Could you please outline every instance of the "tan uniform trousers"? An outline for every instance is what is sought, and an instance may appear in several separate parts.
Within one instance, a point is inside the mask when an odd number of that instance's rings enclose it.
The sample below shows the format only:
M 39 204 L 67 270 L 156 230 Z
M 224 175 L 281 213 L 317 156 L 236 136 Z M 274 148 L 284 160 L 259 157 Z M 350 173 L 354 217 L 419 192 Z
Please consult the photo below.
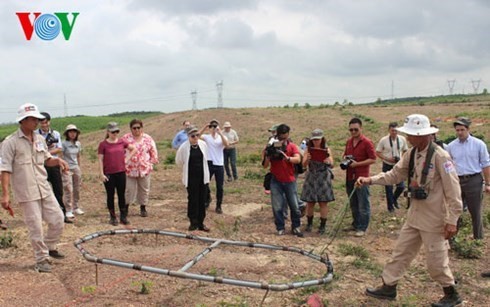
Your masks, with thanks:
M 63 201 L 67 212 L 70 212 L 79 208 L 78 204 L 79 204 L 81 184 L 82 175 L 81 172 L 80 167 L 76 166 L 67 173 L 63 172 L 62 174 L 63 186 Z
M 394 249 L 391 260 L 385 266 L 382 275 L 383 280 L 386 285 L 395 285 L 402 277 L 412 261 L 418 253 L 423 243 L 425 250 L 426 264 L 431 278 L 437 282 L 443 287 L 453 286 L 455 284 L 453 275 L 449 267 L 449 262 L 448 253 L 449 245 L 448 241 L 444 239 L 444 234 L 440 233 L 426 232 L 412 227 L 406 224 L 402 228 Z
M 137 203 L 138 205 L 145 206 L 148 204 L 150 187 L 151 176 L 150 174 L 144 177 L 132 177 L 126 176 L 126 182 L 125 199 L 127 204 L 132 204 Z
M 24 213 L 24 220 L 29 232 L 29 236 L 34 252 L 36 263 L 49 258 L 49 250 L 55 250 L 58 243 L 64 227 L 64 215 L 56 199 L 52 193 L 48 198 L 32 201 L 19 203 Z M 43 220 L 47 223 L 48 227 L 46 236 L 43 236 Z

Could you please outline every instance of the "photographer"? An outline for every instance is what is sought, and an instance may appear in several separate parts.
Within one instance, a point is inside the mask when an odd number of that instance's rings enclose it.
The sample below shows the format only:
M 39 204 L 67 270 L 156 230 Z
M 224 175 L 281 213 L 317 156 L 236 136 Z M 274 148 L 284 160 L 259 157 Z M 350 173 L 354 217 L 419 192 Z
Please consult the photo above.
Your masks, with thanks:
M 293 164 L 297 164 L 301 162 L 300 154 L 297 146 L 293 143 L 289 141 L 289 135 L 290 127 L 284 124 L 277 126 L 277 134 L 276 138 L 272 138 L 264 151 L 265 158 L 263 164 L 264 168 L 270 167 L 270 171 L 272 175 L 271 182 L 271 200 L 277 233 L 279 235 L 284 235 L 285 231 L 285 224 L 283 211 L 283 207 L 286 202 L 289 206 L 291 214 L 292 229 L 292 233 L 299 237 L 303 237 L 300 227 L 301 222 L 300 219 L 301 214 L 298 207 L 296 179 L 294 173 L 294 168 Z
M 349 130 L 351 137 L 347 141 L 344 153 L 344 161 L 340 162 L 340 167 L 346 171 L 346 183 L 347 195 L 351 195 L 356 181 L 360 176 L 368 176 L 370 171 L 370 165 L 375 163 L 376 155 L 372 141 L 362 134 L 362 121 L 358 118 L 352 118 L 349 123 Z M 352 226 L 349 230 L 355 231 L 355 236 L 360 237 L 364 236 L 369 224 L 370 216 L 370 211 L 369 188 L 367 186 L 356 189 L 350 200 L 350 206 L 353 219 Z
M 399 161 L 404 152 L 408 150 L 407 142 L 404 136 L 399 136 L 396 128 L 399 125 L 395 122 L 391 122 L 388 126 L 389 134 L 381 138 L 376 148 L 376 154 L 382 161 L 382 172 L 387 172 L 392 169 L 395 164 Z M 387 208 L 389 212 L 394 212 L 395 208 L 400 209 L 397 201 L 399 196 L 404 192 L 404 182 L 402 181 L 397 183 L 395 193 L 393 193 L 393 185 L 386 185 L 385 188 L 387 204 Z
M 44 117 L 44 119 L 40 121 L 40 127 L 37 132 L 44 138 L 48 147 L 48 150 L 51 155 L 56 158 L 62 153 L 62 142 L 60 133 L 50 128 L 51 119 L 50 114 L 46 112 L 40 112 Z M 67 212 L 63 200 L 63 185 L 61 171 L 59 166 L 46 166 L 47 175 L 48 180 L 51 184 L 54 194 L 65 216 L 64 221 L 66 223 L 73 223 L 74 220 L 74 216 L 72 212 Z
M 396 298 L 396 288 L 397 284 L 412 261 L 416 256 L 421 246 L 425 247 L 426 262 L 430 276 L 442 286 L 444 291 L 444 297 L 437 303 L 431 306 L 454 306 L 463 302 L 454 288 L 455 283 L 454 278 L 448 265 L 448 240 L 457 233 L 456 224 L 462 211 L 461 192 L 455 166 L 448 153 L 431 141 L 431 135 L 439 130 L 430 126 L 429 120 L 425 115 L 413 114 L 406 118 L 404 126 L 396 129 L 406 134 L 408 140 L 413 146 L 389 172 L 370 177 L 359 177 L 356 184 L 363 185 L 378 184 L 382 185 L 393 184 L 408 179 L 409 187 L 410 206 L 406 221 L 401 230 L 392 255 L 392 259 L 387 263 L 382 274 L 383 285 L 377 288 L 366 288 L 366 294 L 377 298 L 393 300 Z

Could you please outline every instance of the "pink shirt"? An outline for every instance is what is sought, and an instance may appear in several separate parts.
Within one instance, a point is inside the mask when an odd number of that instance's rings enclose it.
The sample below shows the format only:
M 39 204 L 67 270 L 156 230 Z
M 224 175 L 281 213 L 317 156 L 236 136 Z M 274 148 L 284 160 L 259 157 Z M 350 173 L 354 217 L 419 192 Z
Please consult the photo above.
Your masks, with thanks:
M 129 144 L 124 139 L 118 139 L 117 143 L 110 143 L 106 140 L 102 141 L 99 145 L 98 150 L 98 154 L 103 155 L 103 168 L 104 174 L 113 174 L 123 172 L 126 170 L 125 163 L 125 151 Z
M 153 168 L 153 164 L 159 164 L 158 157 L 156 146 L 154 140 L 147 134 L 142 134 L 142 139 L 138 142 L 135 141 L 134 136 L 130 133 L 126 133 L 122 139 L 133 145 L 135 147 L 135 151 L 131 158 L 126 164 L 126 172 L 127 176 L 132 177 L 144 177 L 150 174 Z

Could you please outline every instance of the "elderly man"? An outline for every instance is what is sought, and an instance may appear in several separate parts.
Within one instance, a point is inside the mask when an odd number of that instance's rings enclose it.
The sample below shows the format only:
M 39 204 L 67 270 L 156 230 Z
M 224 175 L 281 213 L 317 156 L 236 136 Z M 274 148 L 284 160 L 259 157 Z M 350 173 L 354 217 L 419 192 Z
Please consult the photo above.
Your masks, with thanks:
M 228 140 L 228 146 L 224 150 L 224 164 L 227 177 L 227 181 L 230 182 L 234 180 L 238 180 L 238 177 L 236 165 L 236 156 L 237 158 L 236 149 L 236 145 L 239 141 L 239 138 L 237 132 L 231 128 L 231 123 L 227 121 L 223 126 L 224 129 L 223 134 Z M 231 167 L 231 173 L 230 170 L 230 165 Z
M 2 208 L 12 211 L 9 193 L 9 184 L 12 179 L 12 188 L 16 199 L 23 211 L 26 225 L 29 231 L 29 235 L 36 259 L 35 270 L 39 272 L 51 272 L 51 264 L 50 257 L 61 259 L 65 256 L 56 250 L 56 246 L 63 231 L 64 215 L 54 195 L 51 187 L 47 179 L 47 173 L 44 166 L 58 166 L 64 171 L 68 171 L 68 165 L 64 160 L 52 157 L 43 137 L 35 132 L 40 120 L 44 119 L 43 115 L 39 113 L 37 106 L 28 103 L 21 106 L 18 111 L 18 116 L 16 120 L 20 125 L 19 129 L 3 142 L 0 168 L 1 172 L 3 193 L 1 201 Z M 42 220 L 48 224 L 47 234 L 43 235 Z
M 487 147 L 485 143 L 479 139 L 474 137 L 470 133 L 470 127 L 471 121 L 467 118 L 462 117 L 457 119 L 453 124 L 456 132 L 457 138 L 448 145 L 447 150 L 454 162 L 459 179 L 463 201 L 467 206 L 471 216 L 474 239 L 483 239 L 482 206 L 482 188 L 485 192 L 490 193 L 490 159 Z
M 392 259 L 386 264 L 382 274 L 383 285 L 377 288 L 366 288 L 366 294 L 375 298 L 394 300 L 397 294 L 396 290 L 397 284 L 423 244 L 425 248 L 426 262 L 430 276 L 443 287 L 444 297 L 432 306 L 454 306 L 463 302 L 454 287 L 455 281 L 449 266 L 448 249 L 448 240 L 457 233 L 456 223 L 462 211 L 462 204 L 458 179 L 455 167 L 448 153 L 433 143 L 431 135 L 439 130 L 431 127 L 429 120 L 425 115 L 413 114 L 406 118 L 404 126 L 396 129 L 407 135 L 407 139 L 413 146 L 389 172 L 370 177 L 358 177 L 357 186 L 375 184 L 384 185 L 397 183 L 408 178 L 410 204 L 407 219 L 401 230 L 392 255 Z

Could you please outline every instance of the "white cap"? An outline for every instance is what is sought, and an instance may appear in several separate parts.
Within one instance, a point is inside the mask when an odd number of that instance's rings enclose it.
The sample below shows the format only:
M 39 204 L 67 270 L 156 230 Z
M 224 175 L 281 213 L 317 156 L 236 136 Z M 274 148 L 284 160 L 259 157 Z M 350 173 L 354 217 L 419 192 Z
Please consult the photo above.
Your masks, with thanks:
M 419 114 L 413 114 L 406 117 L 403 127 L 395 128 L 399 131 L 408 135 L 417 136 L 421 136 L 430 135 L 438 132 L 439 129 L 430 126 L 430 122 L 427 116 Z
M 26 104 L 21 105 L 18 110 L 17 115 L 16 122 L 19 122 L 28 117 L 33 117 L 37 118 L 41 120 L 45 118 L 46 117 L 41 114 L 40 113 L 38 107 L 35 105 L 30 103 L 26 103 Z

